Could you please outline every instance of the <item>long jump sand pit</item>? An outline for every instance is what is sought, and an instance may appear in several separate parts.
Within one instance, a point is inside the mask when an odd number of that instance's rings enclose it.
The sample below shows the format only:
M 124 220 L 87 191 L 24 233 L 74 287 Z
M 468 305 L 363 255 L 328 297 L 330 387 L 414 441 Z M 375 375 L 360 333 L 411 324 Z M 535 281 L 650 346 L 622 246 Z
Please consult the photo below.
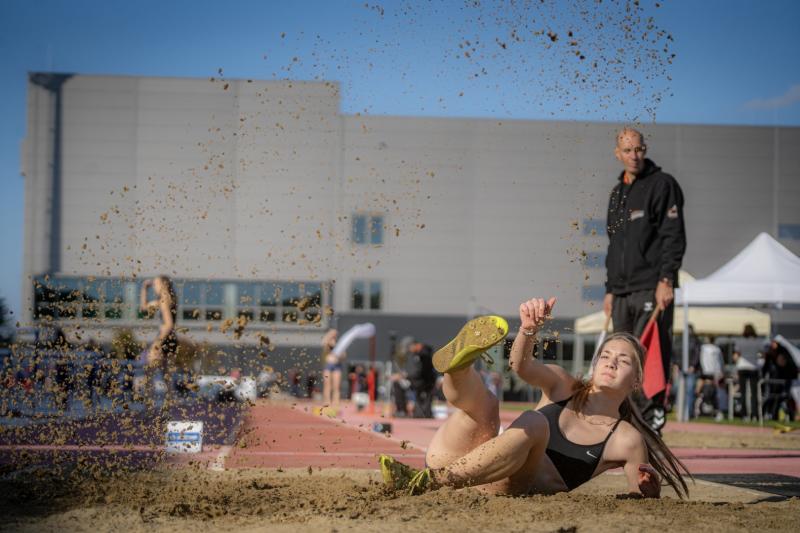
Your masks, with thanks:
M 445 489 L 413 497 L 387 490 L 381 482 L 375 458 L 381 452 L 394 454 L 411 463 L 421 463 L 428 440 L 439 420 L 394 419 L 392 437 L 369 430 L 372 422 L 382 420 L 379 415 L 362 414 L 347 406 L 337 419 L 316 414 L 312 403 L 258 402 L 245 416 L 241 427 L 237 418 L 228 420 L 230 428 L 240 427 L 237 437 L 200 455 L 133 468 L 91 468 L 86 454 L 71 469 L 41 460 L 16 471 L 7 463 L 0 479 L 0 531 L 175 531 L 198 530 L 241 531 L 353 530 L 366 531 L 548 531 L 795 531 L 800 515 L 800 483 L 796 473 L 798 441 L 795 432 L 783 434 L 763 430 L 727 429 L 722 427 L 674 425 L 675 443 L 690 447 L 675 450 L 706 476 L 690 485 L 690 498 L 684 502 L 668 489 L 660 501 L 627 497 L 624 477 L 617 471 L 604 474 L 569 494 L 517 497 L 489 496 L 475 489 L 453 490 Z M 757 445 L 759 455 L 778 456 L 775 460 L 747 457 Z
M 29 531 L 178 531 L 201 530 L 240 531 L 352 530 L 367 531 L 461 531 L 465 529 L 489 531 L 755 531 L 791 531 L 800 521 L 800 500 L 795 498 L 774 502 L 766 494 L 700 481 L 693 486 L 690 501 L 681 501 L 668 491 L 662 500 L 635 499 L 617 495 L 625 485 L 620 475 L 603 475 L 573 493 L 548 496 L 515 497 L 488 496 L 474 489 L 436 491 L 413 497 L 388 491 L 381 483 L 378 471 L 358 469 L 243 469 L 215 472 L 200 468 L 169 469 L 128 474 L 101 480 L 55 480 L 46 476 L 27 476 L 25 481 L 4 481 L 0 487 L 2 530 Z

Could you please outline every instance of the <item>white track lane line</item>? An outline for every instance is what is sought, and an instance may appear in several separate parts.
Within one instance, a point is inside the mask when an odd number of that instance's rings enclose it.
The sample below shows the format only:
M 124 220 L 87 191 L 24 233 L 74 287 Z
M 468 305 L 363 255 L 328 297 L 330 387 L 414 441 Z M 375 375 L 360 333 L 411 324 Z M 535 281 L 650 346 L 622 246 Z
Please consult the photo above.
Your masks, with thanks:
M 225 463 L 227 458 L 230 454 L 233 448 L 232 446 L 221 446 L 219 451 L 212 462 L 209 464 L 208 469 L 214 471 L 225 471 Z

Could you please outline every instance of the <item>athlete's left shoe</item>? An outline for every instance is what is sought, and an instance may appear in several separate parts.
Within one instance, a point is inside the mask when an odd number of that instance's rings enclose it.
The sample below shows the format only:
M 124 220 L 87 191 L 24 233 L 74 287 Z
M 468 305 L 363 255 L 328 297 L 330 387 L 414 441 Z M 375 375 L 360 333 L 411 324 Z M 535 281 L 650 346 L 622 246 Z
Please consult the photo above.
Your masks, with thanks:
M 388 455 L 380 455 L 379 460 L 382 476 L 385 484 L 394 490 L 404 490 L 410 495 L 420 494 L 428 490 L 431 486 L 431 476 L 429 468 L 417 470 L 396 460 L 392 457 Z
M 508 335 L 508 323 L 500 316 L 480 316 L 469 321 L 462 328 L 455 338 L 435 353 L 433 357 L 433 364 L 436 370 L 442 373 L 452 372 L 469 366 L 490 347 L 502 341 Z

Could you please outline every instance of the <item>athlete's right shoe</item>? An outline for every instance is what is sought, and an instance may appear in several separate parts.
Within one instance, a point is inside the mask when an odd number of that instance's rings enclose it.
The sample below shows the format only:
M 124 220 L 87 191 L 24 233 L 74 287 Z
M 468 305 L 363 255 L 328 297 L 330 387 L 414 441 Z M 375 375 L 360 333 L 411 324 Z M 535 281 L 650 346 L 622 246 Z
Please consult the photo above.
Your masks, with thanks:
M 437 371 L 445 373 L 464 368 L 472 364 L 487 349 L 503 340 L 508 333 L 508 324 L 504 318 L 497 316 L 482 316 L 470 320 L 460 331 L 455 338 L 435 353 L 433 357 L 433 364 Z

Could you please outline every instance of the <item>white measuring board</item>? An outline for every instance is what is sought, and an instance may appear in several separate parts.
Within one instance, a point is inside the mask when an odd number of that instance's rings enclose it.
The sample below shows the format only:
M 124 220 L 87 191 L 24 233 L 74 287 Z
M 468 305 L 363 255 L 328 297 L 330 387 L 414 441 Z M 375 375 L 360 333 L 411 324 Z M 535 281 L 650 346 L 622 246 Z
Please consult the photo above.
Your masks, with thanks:
M 199 453 L 202 449 L 203 427 L 203 422 L 199 421 L 171 421 L 167 423 L 166 446 L 167 453 Z

